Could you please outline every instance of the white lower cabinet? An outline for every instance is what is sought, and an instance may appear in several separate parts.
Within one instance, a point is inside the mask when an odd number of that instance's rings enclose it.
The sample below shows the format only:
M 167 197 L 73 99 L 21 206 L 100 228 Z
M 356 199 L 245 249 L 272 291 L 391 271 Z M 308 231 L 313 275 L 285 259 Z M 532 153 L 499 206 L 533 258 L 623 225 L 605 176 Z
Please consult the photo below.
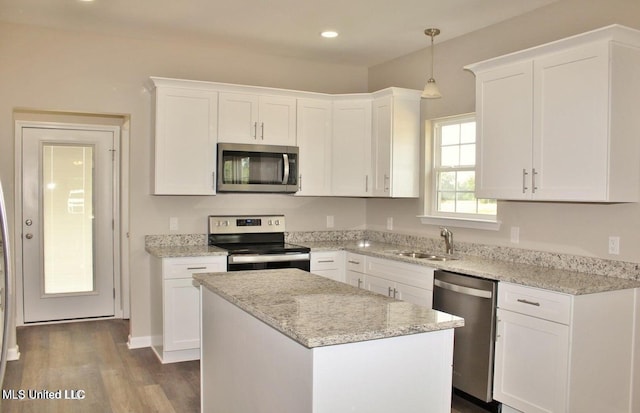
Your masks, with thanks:
M 432 308 L 433 273 L 434 269 L 429 267 L 352 253 L 347 253 L 346 260 L 346 282 L 357 287 L 361 288 L 397 299 Z
M 573 296 L 565 294 L 500 282 L 498 288 L 497 332 L 495 349 L 494 398 L 507 406 L 509 411 L 517 410 L 526 413 L 573 413 L 628 412 L 631 401 L 631 379 L 632 375 L 634 290 L 626 290 Z
M 199 291 L 192 283 L 192 277 L 195 273 L 218 272 L 226 272 L 226 256 L 207 256 L 203 257 L 152 258 L 151 312 L 152 342 L 152 348 L 162 363 L 168 363 L 191 360 L 200 359 L 200 304 Z
M 310 272 L 322 276 L 332 279 L 336 281 L 345 282 L 344 269 L 344 251 L 322 251 L 320 252 L 311 252 Z
M 345 278 L 345 282 L 349 284 L 359 288 L 365 288 L 365 275 L 364 270 L 365 260 L 365 256 L 357 254 L 346 252 Z

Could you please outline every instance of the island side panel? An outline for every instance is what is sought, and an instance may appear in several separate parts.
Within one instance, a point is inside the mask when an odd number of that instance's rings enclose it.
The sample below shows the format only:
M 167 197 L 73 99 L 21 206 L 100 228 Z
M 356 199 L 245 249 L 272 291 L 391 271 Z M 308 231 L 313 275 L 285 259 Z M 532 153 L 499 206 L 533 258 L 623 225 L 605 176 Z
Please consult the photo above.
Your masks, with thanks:
M 451 413 L 451 403 L 453 344 L 453 329 L 332 346 L 314 348 L 314 413 L 360 412 L 375 413 L 402 412 L 407 413 Z
M 200 287 L 202 315 L 201 332 L 202 341 L 201 350 L 201 412 L 206 413 L 261 413 L 312 412 L 312 352 L 210 291 L 205 287 Z

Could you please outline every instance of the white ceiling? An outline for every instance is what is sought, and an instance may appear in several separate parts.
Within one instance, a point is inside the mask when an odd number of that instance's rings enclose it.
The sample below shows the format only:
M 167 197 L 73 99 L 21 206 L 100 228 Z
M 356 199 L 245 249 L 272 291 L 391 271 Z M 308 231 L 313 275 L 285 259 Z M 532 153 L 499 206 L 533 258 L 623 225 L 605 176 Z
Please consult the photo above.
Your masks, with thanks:
M 435 39 L 436 43 L 471 32 L 527 12 L 558 0 L 97 0 L 90 2 L 75 0 L 0 0 L 0 21 L 120 35 L 196 41 L 205 43 L 238 45 L 272 54 L 324 60 L 340 63 L 370 66 L 404 55 L 428 46 L 430 39 L 424 35 L 424 28 L 439 27 L 443 33 Z M 325 29 L 337 30 L 341 35 L 335 39 L 323 39 L 318 34 Z

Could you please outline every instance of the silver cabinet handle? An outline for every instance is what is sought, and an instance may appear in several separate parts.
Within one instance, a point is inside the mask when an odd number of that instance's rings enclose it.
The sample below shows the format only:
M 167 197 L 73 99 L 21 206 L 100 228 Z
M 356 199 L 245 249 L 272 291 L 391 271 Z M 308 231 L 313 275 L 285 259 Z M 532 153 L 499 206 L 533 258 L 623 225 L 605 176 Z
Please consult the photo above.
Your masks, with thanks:
M 254 139 L 257 139 L 257 122 L 254 122 L 254 131 L 253 135 Z
M 264 122 L 262 122 L 261 125 L 261 139 L 264 140 Z
M 390 178 L 389 175 L 385 174 L 384 177 L 384 191 L 387 192 L 389 191 Z
M 524 299 L 517 299 L 517 302 L 529 305 L 540 307 L 541 304 L 539 302 L 535 302 Z
M 526 178 L 528 174 L 528 173 L 525 168 L 522 171 L 522 191 L 523 195 L 528 189 L 528 187 L 526 185 Z
M 29 233 L 28 232 L 25 236 L 25 238 L 30 240 L 31 239 L 33 238 L 33 234 Z
M 362 282 L 362 281 L 359 277 L 358 279 L 358 288 L 361 288 Z
M 302 189 L 302 176 L 300 173 L 299 177 L 298 186 L 298 190 L 301 191 Z
M 368 191 L 368 175 L 365 175 L 365 193 L 369 192 Z
M 216 185 L 215 172 L 216 171 L 212 172 L 212 187 L 215 191 Z
M 393 297 L 392 292 L 393 291 L 391 287 L 388 287 L 388 295 L 389 297 Z
M 207 268 L 206 266 L 203 266 L 199 267 L 187 267 L 187 270 L 202 270 Z
M 535 193 L 538 188 L 536 185 L 536 176 L 538 173 L 534 167 L 532 170 L 532 193 Z
M 318 263 L 332 263 L 335 261 L 333 260 L 318 260 Z
M 358 261 L 353 260 L 349 260 L 348 263 L 355 264 L 360 264 L 360 262 Z

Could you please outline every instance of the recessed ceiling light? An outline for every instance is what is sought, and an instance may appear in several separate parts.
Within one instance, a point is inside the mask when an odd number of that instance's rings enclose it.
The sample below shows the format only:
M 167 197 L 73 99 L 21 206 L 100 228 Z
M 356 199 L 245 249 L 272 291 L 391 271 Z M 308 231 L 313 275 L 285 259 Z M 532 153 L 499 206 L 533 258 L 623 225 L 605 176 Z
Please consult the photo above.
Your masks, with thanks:
M 338 32 L 334 31 L 323 31 L 322 33 L 321 31 L 321 36 L 325 38 L 333 38 L 338 37 Z

